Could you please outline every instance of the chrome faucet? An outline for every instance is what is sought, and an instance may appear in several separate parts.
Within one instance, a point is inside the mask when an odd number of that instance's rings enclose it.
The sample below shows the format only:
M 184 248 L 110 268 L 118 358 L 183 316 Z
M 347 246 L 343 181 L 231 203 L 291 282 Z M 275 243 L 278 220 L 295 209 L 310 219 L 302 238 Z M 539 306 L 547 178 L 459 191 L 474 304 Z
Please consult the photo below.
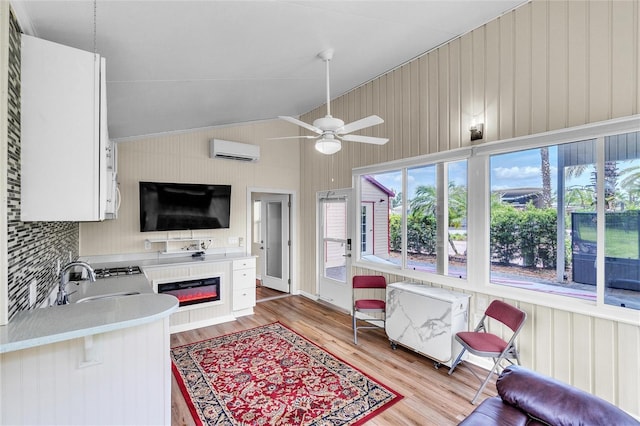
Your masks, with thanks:
M 84 268 L 88 274 L 88 278 L 90 282 L 94 282 L 96 279 L 95 273 L 92 267 L 88 263 L 80 261 L 75 261 L 67 264 L 61 269 L 60 276 L 59 290 L 57 296 L 57 305 L 69 304 L 68 297 L 66 290 L 66 287 L 69 281 L 67 272 L 71 269 L 77 266 Z

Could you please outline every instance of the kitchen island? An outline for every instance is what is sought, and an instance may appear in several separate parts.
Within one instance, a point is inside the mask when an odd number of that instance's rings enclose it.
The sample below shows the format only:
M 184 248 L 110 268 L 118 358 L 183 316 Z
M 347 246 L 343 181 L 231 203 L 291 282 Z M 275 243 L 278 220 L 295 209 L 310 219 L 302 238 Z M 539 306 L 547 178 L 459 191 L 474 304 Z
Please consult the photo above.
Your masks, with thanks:
M 89 301 L 26 311 L 17 314 L 8 325 L 0 327 L 0 424 L 171 424 L 171 387 L 169 317 L 178 307 L 178 301 L 174 296 L 154 294 L 145 277 L 141 276 L 122 278 L 110 283 L 70 283 L 69 291 L 71 302 L 90 297 Z M 112 296 L 120 291 L 118 287 L 127 288 L 126 295 Z M 99 298 L 100 294 L 111 294 L 111 297 Z

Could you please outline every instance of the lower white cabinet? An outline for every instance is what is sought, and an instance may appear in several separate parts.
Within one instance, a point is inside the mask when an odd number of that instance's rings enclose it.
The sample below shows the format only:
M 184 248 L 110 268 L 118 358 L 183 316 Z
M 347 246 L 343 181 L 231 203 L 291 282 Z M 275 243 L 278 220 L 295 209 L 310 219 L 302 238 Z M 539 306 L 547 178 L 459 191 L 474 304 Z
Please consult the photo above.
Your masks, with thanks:
M 198 260 L 182 263 L 148 266 L 143 268 L 147 279 L 151 281 L 156 292 L 158 284 L 178 282 L 215 277 L 220 277 L 221 282 L 220 291 L 221 296 L 220 300 L 179 307 L 170 317 L 170 332 L 174 333 L 231 321 L 237 317 L 252 314 L 256 301 L 255 289 L 256 275 L 256 261 L 254 257 L 247 257 L 231 260 L 227 258 Z
M 256 303 L 256 262 L 255 258 L 250 258 L 246 259 L 238 260 L 233 261 L 233 312 L 243 311 L 249 314 L 253 312 L 253 308 Z

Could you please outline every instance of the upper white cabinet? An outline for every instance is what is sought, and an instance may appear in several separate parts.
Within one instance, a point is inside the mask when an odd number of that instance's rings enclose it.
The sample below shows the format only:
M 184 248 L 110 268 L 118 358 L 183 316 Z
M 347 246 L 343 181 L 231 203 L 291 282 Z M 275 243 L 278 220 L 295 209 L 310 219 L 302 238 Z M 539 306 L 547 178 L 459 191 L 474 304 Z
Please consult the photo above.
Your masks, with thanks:
M 97 221 L 114 217 L 118 203 L 115 184 L 116 158 L 115 147 L 109 142 L 107 128 L 105 59 L 95 54 L 22 34 L 21 94 L 21 221 Z

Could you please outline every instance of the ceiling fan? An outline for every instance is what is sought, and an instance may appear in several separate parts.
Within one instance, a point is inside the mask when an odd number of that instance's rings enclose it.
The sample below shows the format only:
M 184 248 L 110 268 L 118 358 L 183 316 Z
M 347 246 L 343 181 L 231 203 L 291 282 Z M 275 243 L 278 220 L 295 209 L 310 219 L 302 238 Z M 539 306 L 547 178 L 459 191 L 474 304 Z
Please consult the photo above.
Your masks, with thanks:
M 311 136 L 313 135 L 282 137 L 272 139 L 291 139 L 295 138 L 312 139 L 316 139 L 315 147 L 319 152 L 329 155 L 338 152 L 342 147 L 341 141 L 357 142 L 382 145 L 388 142 L 388 138 L 383 138 L 358 135 L 352 135 L 350 133 L 369 127 L 383 123 L 383 119 L 376 115 L 372 115 L 347 124 L 342 120 L 331 116 L 330 111 L 330 86 L 329 63 L 333 56 L 334 50 L 329 49 L 317 54 L 326 64 L 326 80 L 327 112 L 326 116 L 315 120 L 312 125 L 292 117 L 286 116 L 279 116 L 279 118 L 302 127 L 315 133 L 320 136 Z

